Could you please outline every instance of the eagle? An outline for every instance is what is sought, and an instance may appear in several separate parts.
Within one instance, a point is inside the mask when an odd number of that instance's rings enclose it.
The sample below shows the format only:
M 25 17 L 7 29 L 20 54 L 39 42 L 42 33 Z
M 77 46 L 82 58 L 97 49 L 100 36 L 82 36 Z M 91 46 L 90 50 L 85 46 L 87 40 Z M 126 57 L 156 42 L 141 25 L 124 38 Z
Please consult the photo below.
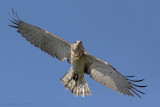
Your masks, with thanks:
M 135 87 L 139 87 L 142 88 L 147 86 L 143 86 L 134 84 L 133 82 L 140 82 L 144 80 L 145 79 L 137 80 L 133 80 L 129 78 L 133 77 L 135 76 L 124 76 L 108 63 L 90 55 L 86 51 L 83 45 L 82 41 L 76 41 L 72 44 L 71 44 L 60 38 L 52 34 L 47 31 L 33 25 L 27 23 L 23 21 L 19 18 L 17 13 L 12 10 L 12 14 L 10 14 L 12 20 L 9 20 L 15 25 L 8 25 L 14 28 L 18 29 L 17 32 L 33 45 L 38 48 L 52 56 L 53 58 L 57 58 L 58 60 L 62 61 L 66 60 L 70 65 L 71 63 L 71 67 L 68 71 L 60 80 L 60 82 L 64 85 L 65 89 L 70 90 L 73 95 L 85 97 L 83 96 L 87 95 L 91 95 L 91 92 L 89 88 L 85 78 L 85 74 L 89 74 L 91 78 L 101 84 L 121 94 L 130 96 L 134 96 L 134 94 L 140 97 L 139 93 L 142 94 L 146 94 Z

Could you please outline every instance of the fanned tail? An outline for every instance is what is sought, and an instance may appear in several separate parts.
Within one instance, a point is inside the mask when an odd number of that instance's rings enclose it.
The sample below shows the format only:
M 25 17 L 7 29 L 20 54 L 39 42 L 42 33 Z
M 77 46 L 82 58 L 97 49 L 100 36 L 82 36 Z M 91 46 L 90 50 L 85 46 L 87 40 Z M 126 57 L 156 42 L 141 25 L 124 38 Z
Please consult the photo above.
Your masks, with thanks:
M 89 89 L 88 85 L 85 79 L 85 76 L 84 79 L 83 77 L 81 81 L 78 79 L 76 75 L 75 76 L 71 67 L 70 69 L 60 80 L 63 84 L 66 89 L 71 91 L 73 95 L 85 97 L 83 96 L 87 95 L 91 95 L 91 93 Z

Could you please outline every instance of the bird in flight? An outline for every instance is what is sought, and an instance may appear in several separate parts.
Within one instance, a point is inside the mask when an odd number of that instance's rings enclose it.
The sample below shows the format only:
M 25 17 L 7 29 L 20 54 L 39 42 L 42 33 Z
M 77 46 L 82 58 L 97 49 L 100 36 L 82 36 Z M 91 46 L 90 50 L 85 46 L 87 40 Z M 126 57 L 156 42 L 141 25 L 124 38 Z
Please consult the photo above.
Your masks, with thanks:
M 91 93 L 85 78 L 84 74 L 89 74 L 92 79 L 105 86 L 121 94 L 127 95 L 130 96 L 134 96 L 134 94 L 140 97 L 141 99 L 141 96 L 137 93 L 145 94 L 134 87 L 138 87 L 142 88 L 147 86 L 142 86 L 134 84 L 133 82 L 140 82 L 144 80 L 145 79 L 138 80 L 134 80 L 128 79 L 135 76 L 124 76 L 108 63 L 97 58 L 92 56 L 86 52 L 82 43 L 82 41 L 76 41 L 72 44 L 71 44 L 60 38 L 52 34 L 47 31 L 30 24 L 27 23 L 23 21 L 18 17 L 17 13 L 12 10 L 12 14 L 11 16 L 12 20 L 9 20 L 15 25 L 8 25 L 19 30 L 16 31 L 21 34 L 24 38 L 36 47 L 47 53 L 53 57 L 58 59 L 58 60 L 62 61 L 66 60 L 70 65 L 71 63 L 71 67 L 68 71 L 60 80 L 63 84 L 65 88 L 65 89 L 70 90 L 73 95 L 85 97 L 83 96 L 87 95 L 91 95 Z

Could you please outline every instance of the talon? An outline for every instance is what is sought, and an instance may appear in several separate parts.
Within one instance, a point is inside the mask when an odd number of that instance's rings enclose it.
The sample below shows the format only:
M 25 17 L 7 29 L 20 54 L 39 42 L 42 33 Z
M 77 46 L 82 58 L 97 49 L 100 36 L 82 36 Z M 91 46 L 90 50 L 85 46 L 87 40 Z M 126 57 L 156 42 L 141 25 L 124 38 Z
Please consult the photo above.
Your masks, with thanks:
M 76 82 L 78 79 L 78 75 L 74 73 L 73 73 L 72 77 Z

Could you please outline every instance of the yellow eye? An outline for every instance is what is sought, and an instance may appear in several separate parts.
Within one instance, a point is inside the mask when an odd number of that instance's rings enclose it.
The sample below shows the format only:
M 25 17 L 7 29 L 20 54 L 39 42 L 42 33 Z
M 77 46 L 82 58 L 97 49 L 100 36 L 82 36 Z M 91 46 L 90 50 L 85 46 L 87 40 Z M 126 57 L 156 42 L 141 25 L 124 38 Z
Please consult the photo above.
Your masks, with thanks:
M 76 42 L 78 41 L 74 42 L 74 44 L 78 43 Z

